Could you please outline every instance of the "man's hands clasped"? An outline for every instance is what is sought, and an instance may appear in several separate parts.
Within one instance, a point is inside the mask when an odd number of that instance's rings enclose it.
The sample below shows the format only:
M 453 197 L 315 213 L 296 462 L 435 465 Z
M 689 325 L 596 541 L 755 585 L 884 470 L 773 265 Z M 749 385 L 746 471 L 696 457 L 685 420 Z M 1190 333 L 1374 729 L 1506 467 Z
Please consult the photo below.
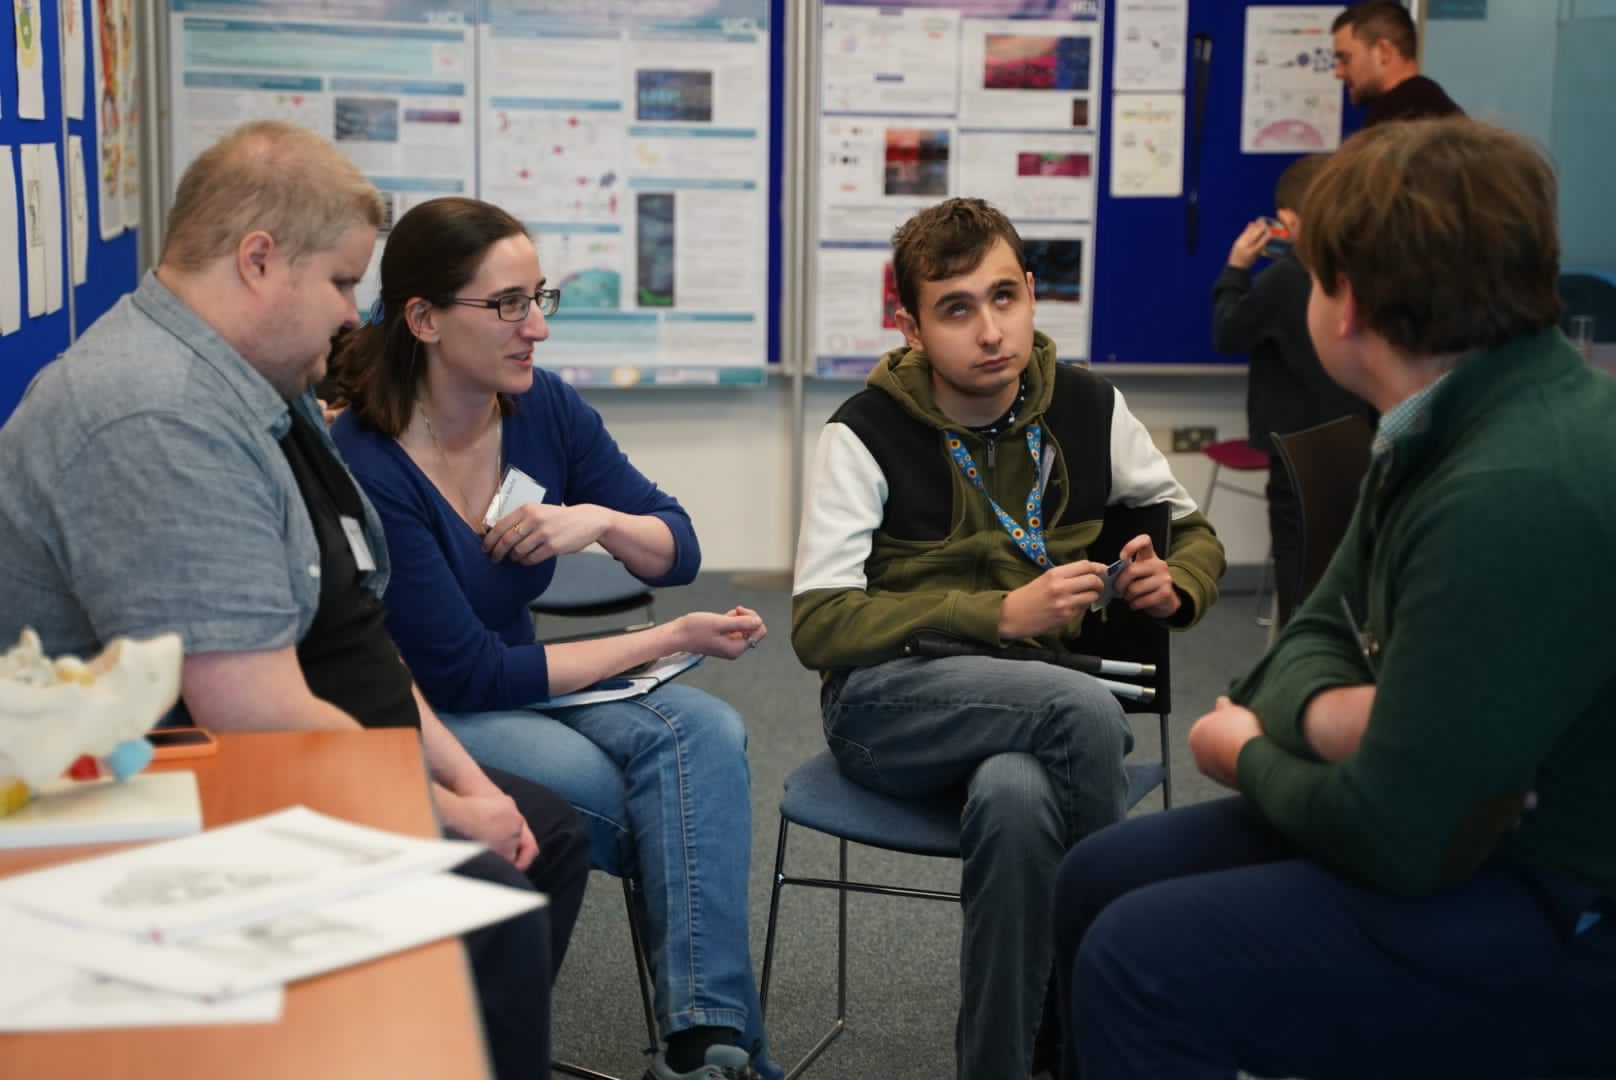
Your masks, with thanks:
M 1096 562 L 1080 560 L 1049 568 L 1031 582 L 1007 594 L 1001 608 L 998 634 L 1003 641 L 1039 636 L 1078 620 L 1103 595 L 1106 566 Z M 1168 564 L 1158 556 L 1148 535 L 1140 534 L 1124 545 L 1120 554 L 1127 564 L 1112 584 L 1115 595 L 1133 610 L 1157 618 L 1167 618 L 1177 613 L 1182 601 L 1173 584 Z

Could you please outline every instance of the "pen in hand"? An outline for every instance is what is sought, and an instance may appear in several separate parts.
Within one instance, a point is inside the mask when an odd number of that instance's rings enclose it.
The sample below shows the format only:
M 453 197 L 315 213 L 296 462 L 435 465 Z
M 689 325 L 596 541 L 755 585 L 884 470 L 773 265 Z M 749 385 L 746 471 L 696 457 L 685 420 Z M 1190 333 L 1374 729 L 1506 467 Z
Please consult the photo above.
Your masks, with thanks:
M 1339 603 L 1349 630 L 1359 649 L 1371 682 L 1378 681 L 1378 669 L 1375 657 L 1377 646 L 1372 635 L 1359 627 L 1346 596 L 1339 596 Z

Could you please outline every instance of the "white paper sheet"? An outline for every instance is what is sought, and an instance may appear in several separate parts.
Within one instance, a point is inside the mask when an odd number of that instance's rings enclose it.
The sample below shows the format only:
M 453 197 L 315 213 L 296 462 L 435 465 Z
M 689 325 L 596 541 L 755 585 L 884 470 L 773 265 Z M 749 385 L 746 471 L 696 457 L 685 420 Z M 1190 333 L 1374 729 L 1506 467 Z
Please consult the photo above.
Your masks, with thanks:
M 27 248 L 28 314 L 33 318 L 60 310 L 63 304 L 61 189 L 54 144 L 24 144 L 22 148 L 21 192 L 24 217 L 24 234 Z
M 13 0 L 13 12 L 19 117 L 27 119 L 41 119 L 45 117 L 45 104 L 43 83 L 44 61 L 42 15 L 39 0 Z
M 546 904 L 545 896 L 443 872 L 410 877 L 346 899 L 319 902 L 225 932 L 201 936 L 171 945 L 133 942 L 113 933 L 67 926 L 14 909 L 5 912 L 0 937 L 0 955 L 37 958 L 170 993 L 228 999 L 332 971 L 489 925 Z
M 73 119 L 84 118 L 86 41 L 85 26 L 85 0 L 59 0 L 58 8 L 62 37 L 63 75 L 65 106 L 68 116 Z
M 1182 94 L 1118 94 L 1113 97 L 1112 123 L 1111 196 L 1116 197 L 1177 197 L 1183 190 L 1184 100 Z
M 118 73 L 120 81 L 118 89 L 118 103 L 122 111 L 121 131 L 122 223 L 125 229 L 137 229 L 140 224 L 140 163 L 141 141 L 139 137 L 140 105 L 136 75 L 136 58 L 135 23 L 137 7 L 133 0 L 116 0 L 120 36 Z
M 101 240 L 109 241 L 124 231 L 122 190 L 123 148 L 122 126 L 123 108 L 119 93 L 122 84 L 118 51 L 121 38 L 116 25 L 118 10 L 114 0 L 88 0 L 93 68 L 91 107 L 95 109 L 97 143 L 94 171 L 98 185 L 98 227 Z
M 77 969 L 69 965 L 38 957 L 0 953 L 0 1032 L 77 1030 L 225 1023 L 274 1023 L 282 1016 L 283 994 L 278 987 L 242 996 L 211 1001 L 153 989 Z
M 68 200 L 70 253 L 72 285 L 83 285 L 87 280 L 87 254 L 90 225 L 88 218 L 86 176 L 82 136 L 70 134 L 68 161 Z
M 873 112 L 893 114 L 950 114 L 956 111 L 959 53 L 959 12 L 950 10 L 900 7 L 865 8 L 827 4 L 822 9 L 822 108 L 828 111 Z
M 25 272 L 24 256 L 16 213 L 17 200 L 16 177 L 12 146 L 0 146 L 0 335 L 13 333 L 20 328 L 22 316 L 20 284 Z
M 170 942 L 222 931 L 321 900 L 357 894 L 405 878 L 448 868 L 483 850 L 479 845 L 458 841 L 419 839 L 345 822 L 302 807 L 294 808 L 188 837 L 20 875 L 0 881 L 0 901 L 64 922 Z
M 1116 13 L 1113 91 L 1183 91 L 1185 82 L 1188 0 L 1117 0 Z
M 1241 152 L 1246 153 L 1307 153 L 1333 150 L 1340 145 L 1343 92 L 1334 74 L 1331 22 L 1343 9 L 1339 6 L 1247 7 L 1241 124 Z

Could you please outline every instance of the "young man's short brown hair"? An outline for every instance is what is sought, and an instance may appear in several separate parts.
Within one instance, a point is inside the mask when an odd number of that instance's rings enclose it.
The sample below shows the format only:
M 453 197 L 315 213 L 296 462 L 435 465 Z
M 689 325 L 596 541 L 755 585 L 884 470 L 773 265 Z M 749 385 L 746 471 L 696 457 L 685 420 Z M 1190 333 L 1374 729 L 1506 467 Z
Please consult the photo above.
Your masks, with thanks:
M 896 230 L 892 239 L 894 276 L 901 305 L 919 323 L 918 299 L 920 282 L 940 280 L 973 271 L 998 239 L 1006 240 L 1023 272 L 1027 269 L 1022 240 L 1007 216 L 980 198 L 952 198 L 920 212 Z
M 1412 17 L 1406 8 L 1396 0 L 1366 0 L 1348 7 L 1337 16 L 1331 26 L 1332 33 L 1349 26 L 1354 37 L 1370 46 L 1382 40 L 1388 41 L 1404 59 L 1414 60 L 1417 56 L 1417 33 Z
M 1282 172 L 1276 183 L 1274 194 L 1275 209 L 1288 210 L 1299 213 L 1303 197 L 1308 187 L 1317 176 L 1329 158 L 1325 155 L 1308 155 L 1293 162 Z
M 1556 178 L 1544 156 L 1522 136 L 1460 116 L 1375 126 L 1350 138 L 1329 160 L 1307 190 L 1300 213 L 1305 225 L 1297 244 L 1298 254 L 1326 295 L 1335 296 L 1343 280 L 1348 283 L 1364 325 L 1414 355 L 1440 355 L 1496 345 L 1516 335 L 1555 325 L 1561 312 L 1557 288 L 1560 250 L 1556 224 Z
M 277 121 L 260 121 L 235 128 L 195 159 L 183 174 L 169 213 L 161 263 L 179 271 L 194 271 L 233 252 L 244 235 L 261 230 L 268 233 L 287 257 L 335 249 L 349 228 L 358 225 L 381 226 L 385 208 L 377 190 L 356 166 L 327 140 L 307 129 Z

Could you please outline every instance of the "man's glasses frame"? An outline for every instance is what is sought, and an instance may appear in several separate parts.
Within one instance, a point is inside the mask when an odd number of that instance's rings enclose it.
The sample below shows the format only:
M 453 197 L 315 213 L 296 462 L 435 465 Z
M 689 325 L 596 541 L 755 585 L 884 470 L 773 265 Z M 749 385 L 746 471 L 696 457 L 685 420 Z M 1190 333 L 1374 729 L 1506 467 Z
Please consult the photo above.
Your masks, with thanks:
M 494 299 L 453 297 L 447 303 L 485 308 L 495 310 L 499 319 L 506 322 L 519 323 L 527 319 L 533 304 L 537 303 L 541 315 L 547 318 L 554 315 L 559 308 L 561 293 L 559 288 L 538 290 L 532 295 L 517 293 L 505 295 Z

